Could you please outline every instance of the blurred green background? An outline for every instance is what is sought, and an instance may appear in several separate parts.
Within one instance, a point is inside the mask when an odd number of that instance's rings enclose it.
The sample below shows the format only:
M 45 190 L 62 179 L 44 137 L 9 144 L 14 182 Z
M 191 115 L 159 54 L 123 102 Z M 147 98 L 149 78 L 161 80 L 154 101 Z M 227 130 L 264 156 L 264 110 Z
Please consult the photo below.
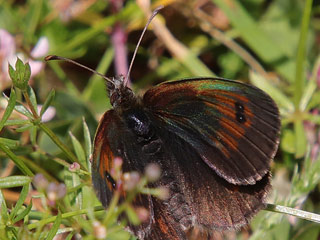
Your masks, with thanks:
M 140 1 L 56 0 L 0 0 L 0 92 L 0 116 L 4 117 L 12 84 L 8 74 L 8 61 L 14 66 L 17 55 L 31 65 L 31 79 L 29 83 L 34 90 L 37 103 L 42 106 L 54 88 L 55 94 L 48 109 L 41 119 L 48 128 L 78 157 L 89 160 L 91 151 L 88 139 L 92 140 L 100 117 L 110 106 L 105 89 L 105 84 L 102 78 L 67 62 L 44 62 L 43 58 L 49 54 L 59 55 L 73 59 L 109 77 L 125 73 L 149 13 L 160 4 L 165 6 L 151 25 L 142 40 L 130 77 L 132 87 L 137 94 L 143 94 L 149 87 L 162 81 L 204 76 L 217 76 L 252 83 L 270 94 L 279 106 L 282 123 L 280 147 L 272 166 L 273 178 L 273 189 L 268 202 L 319 213 L 320 205 L 319 183 L 320 179 L 320 90 L 320 2 L 308 0 L 248 0 L 244 1 L 228 0 L 178 0 Z M 20 200 L 18 213 L 25 212 L 24 220 L 7 222 L 9 217 L 3 211 L 0 220 L 0 239 L 22 239 L 53 236 L 57 232 L 70 239 L 96 239 L 94 220 L 102 218 L 93 214 L 93 207 L 99 204 L 97 200 L 86 201 L 93 194 L 90 179 L 84 174 L 67 173 L 70 161 L 66 155 L 44 130 L 34 125 L 22 114 L 14 111 L 0 132 L 0 172 L 2 192 L 0 202 L 10 209 Z M 262 210 L 250 226 L 236 233 L 228 233 L 224 237 L 230 239 L 319 239 L 320 225 L 312 222 Z M 78 202 L 64 200 L 59 204 L 44 206 L 34 204 L 32 212 L 28 209 L 27 193 L 23 200 L 19 194 L 23 186 L 31 182 L 26 178 L 22 184 L 14 176 L 27 175 L 11 161 L 12 157 L 4 148 L 10 151 L 35 174 L 42 173 L 49 182 L 64 182 Z M 58 215 L 58 207 L 62 213 L 91 208 L 88 214 L 90 221 L 86 222 L 84 217 L 63 218 L 63 222 L 53 220 L 56 231 L 45 224 L 30 227 L 30 219 L 38 220 Z M 128 235 L 119 230 L 114 235 L 110 234 L 108 239 L 129 239 Z M 47 192 L 40 196 L 39 191 L 34 193 L 38 200 L 47 201 Z M 24 102 L 23 94 L 17 90 L 17 99 Z M 89 131 L 82 122 L 84 118 Z M 23 226 L 22 230 L 17 230 L 19 226 Z

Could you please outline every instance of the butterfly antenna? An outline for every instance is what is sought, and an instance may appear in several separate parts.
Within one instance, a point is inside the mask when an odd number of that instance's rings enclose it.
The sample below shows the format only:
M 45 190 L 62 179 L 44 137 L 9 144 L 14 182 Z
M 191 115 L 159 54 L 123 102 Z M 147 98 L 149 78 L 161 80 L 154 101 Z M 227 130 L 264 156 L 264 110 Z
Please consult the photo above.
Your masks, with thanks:
M 162 6 L 157 7 L 152 13 L 152 14 L 148 20 L 148 21 L 145 26 L 137 44 L 130 63 L 129 69 L 124 82 L 124 85 L 127 86 L 129 77 L 130 75 L 134 60 L 136 56 L 139 46 L 144 35 L 153 18 L 157 15 L 160 10 L 164 8 L 164 6 L 160 5 Z
M 93 73 L 98 75 L 104 79 L 108 82 L 114 84 L 113 80 L 94 70 L 75 61 L 64 57 L 53 55 L 49 55 L 45 57 L 45 61 L 56 60 L 60 60 L 68 62 L 74 64 L 83 68 Z

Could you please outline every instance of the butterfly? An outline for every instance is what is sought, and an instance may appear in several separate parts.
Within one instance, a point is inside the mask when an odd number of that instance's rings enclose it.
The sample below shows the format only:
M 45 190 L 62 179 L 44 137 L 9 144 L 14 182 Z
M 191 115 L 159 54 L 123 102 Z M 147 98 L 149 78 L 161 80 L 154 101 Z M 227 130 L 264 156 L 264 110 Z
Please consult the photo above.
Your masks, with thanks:
M 142 172 L 148 163 L 158 163 L 164 171 L 156 186 L 166 186 L 170 192 L 169 198 L 163 201 L 151 196 L 140 196 L 138 203 L 147 208 L 150 214 L 150 222 L 132 230 L 141 239 L 187 239 L 187 230 L 195 226 L 205 229 L 222 229 L 237 228 L 246 224 L 262 208 L 270 187 L 270 163 L 276 153 L 279 141 L 280 122 L 278 109 L 271 97 L 256 87 L 239 82 L 220 78 L 196 78 L 164 82 L 151 88 L 141 97 L 135 96 L 131 89 L 123 85 L 123 78 L 114 79 L 115 84 L 108 84 L 110 100 L 113 108 L 105 113 L 101 119 L 95 136 L 92 169 L 93 185 L 102 204 L 108 207 L 114 190 L 113 182 L 110 172 L 114 157 L 123 158 L 123 170 Z
M 142 173 L 148 164 L 153 163 L 159 164 L 163 172 L 159 180 L 151 186 L 156 187 L 166 187 L 169 191 L 169 197 L 164 201 L 150 195 L 138 195 L 134 201 L 135 206 L 143 206 L 149 213 L 149 220 L 138 226 L 130 226 L 130 230 L 141 240 L 166 240 L 171 239 L 176 240 L 209 238 L 212 230 L 237 229 L 247 224 L 258 211 L 264 208 L 267 195 L 271 188 L 270 181 L 270 164 L 276 153 L 279 143 L 280 122 L 278 108 L 270 96 L 258 88 L 241 82 L 220 78 L 196 78 L 165 82 L 150 88 L 142 97 L 136 96 L 126 83 L 132 66 L 132 59 L 126 79 L 122 76 L 110 79 L 98 73 L 107 80 L 107 89 L 112 109 L 105 112 L 99 123 L 94 140 L 94 148 L 92 160 L 92 183 L 103 206 L 108 207 L 117 185 L 111 174 L 115 158 L 123 159 L 122 171 L 137 171 Z M 94 71 L 71 60 L 56 56 L 48 56 L 45 60 L 63 60 L 71 62 L 94 72 Z M 145 27 L 137 45 L 134 56 L 144 33 L 151 20 L 160 8 L 154 11 Z

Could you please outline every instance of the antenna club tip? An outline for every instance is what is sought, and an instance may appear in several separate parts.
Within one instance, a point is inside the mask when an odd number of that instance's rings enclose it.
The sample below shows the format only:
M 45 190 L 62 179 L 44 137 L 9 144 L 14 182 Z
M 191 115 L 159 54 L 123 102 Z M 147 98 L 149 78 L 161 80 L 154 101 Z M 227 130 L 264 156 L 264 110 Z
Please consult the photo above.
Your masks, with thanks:
M 47 61 L 54 60 L 58 60 L 59 59 L 58 56 L 54 55 L 49 55 L 45 57 L 44 60 Z

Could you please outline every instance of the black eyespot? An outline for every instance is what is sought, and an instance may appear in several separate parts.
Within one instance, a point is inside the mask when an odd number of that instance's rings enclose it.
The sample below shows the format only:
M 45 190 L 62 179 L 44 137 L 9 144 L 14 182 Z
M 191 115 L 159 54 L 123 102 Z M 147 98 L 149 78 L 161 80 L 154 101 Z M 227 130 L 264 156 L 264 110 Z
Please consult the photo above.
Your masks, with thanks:
M 105 173 L 106 179 L 107 179 L 110 184 L 111 182 L 111 184 L 114 190 L 116 187 L 116 183 L 114 179 L 109 173 L 109 172 L 106 171 Z
M 236 118 L 239 123 L 243 123 L 246 122 L 246 118 L 244 112 L 245 110 L 244 106 L 240 103 L 239 102 L 235 102 Z
M 236 113 L 236 118 L 239 123 L 243 123 L 246 122 L 246 117 L 241 113 Z
M 241 103 L 237 102 L 236 101 L 235 106 L 237 112 L 242 112 L 243 114 L 244 110 L 244 107 Z

